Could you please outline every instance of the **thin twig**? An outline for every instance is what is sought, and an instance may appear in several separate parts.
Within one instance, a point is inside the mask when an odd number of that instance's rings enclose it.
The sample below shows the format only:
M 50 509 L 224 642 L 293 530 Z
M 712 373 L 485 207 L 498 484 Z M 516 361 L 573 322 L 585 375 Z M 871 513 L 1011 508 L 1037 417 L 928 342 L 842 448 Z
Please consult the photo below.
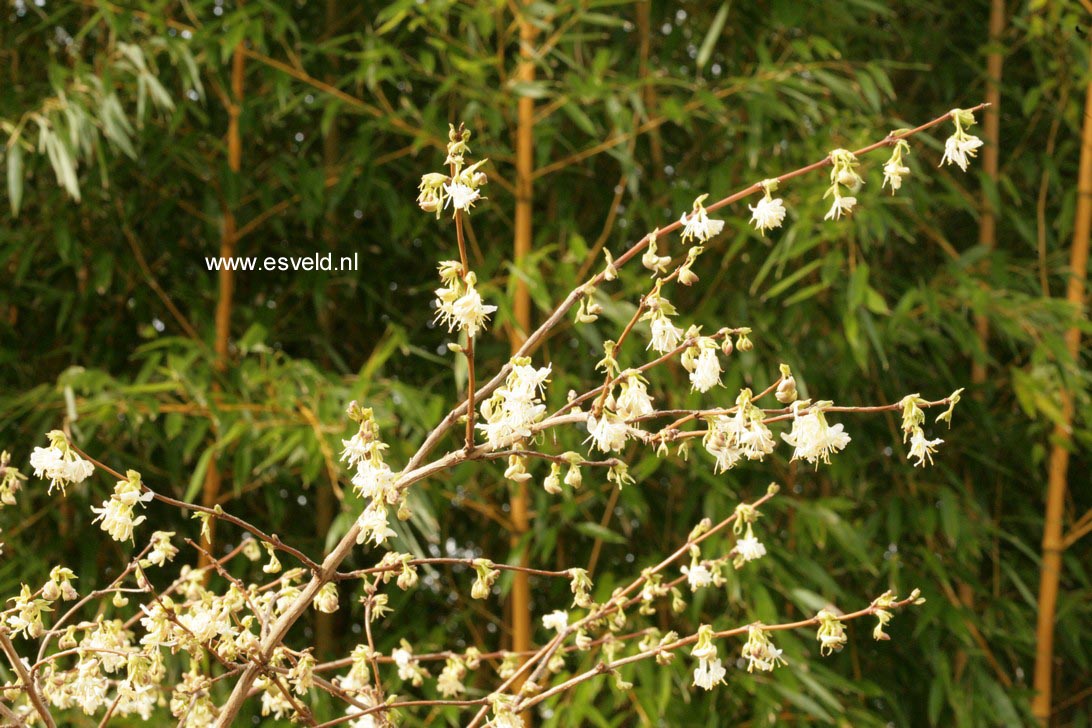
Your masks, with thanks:
M 33 678 L 17 653 L 8 635 L 7 627 L 0 626 L 0 645 L 5 653 L 12 667 L 18 675 L 24 686 L 30 701 L 48 728 L 56 728 L 56 724 L 46 703 L 42 697 Z

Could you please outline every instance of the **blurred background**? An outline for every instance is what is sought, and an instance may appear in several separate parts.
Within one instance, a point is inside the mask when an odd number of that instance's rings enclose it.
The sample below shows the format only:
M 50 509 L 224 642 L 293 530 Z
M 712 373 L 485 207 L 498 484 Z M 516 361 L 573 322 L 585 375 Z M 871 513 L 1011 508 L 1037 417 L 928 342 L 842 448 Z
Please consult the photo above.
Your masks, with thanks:
M 928 603 L 896 615 L 890 643 L 871 640 L 871 624 L 854 625 L 845 651 L 820 659 L 813 631 L 778 635 L 790 666 L 761 676 L 730 668 L 727 686 L 709 693 L 691 688 L 691 661 L 630 666 L 624 693 L 603 677 L 541 707 L 536 726 L 695 725 L 984 726 L 1089 725 L 1092 627 L 1089 358 L 1083 291 L 1070 283 L 1090 214 L 1078 193 L 1092 7 L 1080 1 L 871 2 L 452 1 L 6 0 L 0 10 L 0 127 L 6 179 L 0 190 L 0 442 L 25 473 L 31 449 L 66 422 L 77 444 L 116 469 L 137 468 L 154 489 L 236 512 L 314 557 L 343 534 L 360 507 L 337 460 L 351 398 L 375 408 L 396 470 L 454 401 L 467 376 L 430 311 L 438 261 L 457 257 L 453 226 L 415 207 L 419 175 L 442 169 L 448 122 L 466 122 L 475 158 L 488 157 L 489 188 L 471 216 L 470 256 L 486 300 L 501 307 L 478 349 L 479 372 L 491 372 L 591 268 L 677 216 L 703 191 L 713 198 L 946 113 L 992 99 L 996 122 L 972 129 L 987 142 L 968 174 L 938 165 L 949 124 L 912 139 L 911 174 L 896 197 L 881 189 L 882 151 L 863 159 L 867 183 L 849 220 L 824 223 L 824 172 L 801 178 L 781 189 L 790 217 L 766 239 L 753 232 L 743 204 L 726 209 L 727 226 L 695 267 L 701 283 L 667 293 L 687 324 L 752 327 L 755 350 L 733 354 L 715 400 L 730 404 L 741 386 L 766 387 L 789 362 L 803 396 L 851 404 L 890 403 L 913 391 L 933 400 L 966 389 L 932 468 L 911 468 L 895 414 L 841 417 L 854 442 L 817 472 L 785 456 L 715 476 L 707 454 L 661 460 L 637 448 L 626 454 L 637 483 L 620 491 L 590 472 L 581 491 L 550 497 L 537 485 L 515 490 L 499 465 L 460 469 L 413 487 L 413 519 L 398 525 L 397 550 L 430 555 L 473 555 L 558 569 L 591 564 L 599 599 L 678 546 L 701 517 L 722 518 L 775 480 L 785 488 L 758 524 L 770 555 L 696 597 L 681 616 L 659 612 L 650 623 L 685 631 L 807 617 L 827 603 L 856 610 L 883 591 L 921 589 Z M 495 599 L 469 601 L 470 572 L 430 571 L 416 592 L 391 591 L 393 613 L 377 632 L 378 647 L 507 649 L 546 639 L 538 616 L 569 605 L 568 584 L 502 579 Z M 58 498 L 34 480 L 1 515 L 0 592 L 7 598 L 60 562 L 75 569 L 82 591 L 107 582 L 128 554 L 89 522 L 114 483 L 104 475 Z M 594 325 L 561 324 L 535 357 L 553 364 L 552 404 L 598 380 L 592 367 L 632 312 L 649 279 L 639 268 L 599 293 L 606 314 Z M 360 255 L 360 271 L 215 273 L 205 257 L 315 254 Z M 316 645 L 320 659 L 344 656 L 360 641 L 361 607 L 345 592 L 341 611 L 328 618 L 305 617 L 289 641 Z M 699 406 L 679 365 L 657 371 L 650 389 L 662 406 Z M 144 526 L 196 537 L 198 523 L 155 503 Z M 465 714 L 438 708 L 404 716 L 403 725 L 462 725 Z M 467 680 L 472 691 L 488 692 L 496 677 L 486 668 Z M 242 534 L 221 524 L 215 551 L 235 545 Z M 345 567 L 371 566 L 380 555 L 360 548 Z M 582 436 L 573 430 L 548 447 L 578 450 Z M 313 709 L 320 720 L 342 714 L 316 694 Z M 636 345 L 623 356 L 623 368 L 643 362 Z M 569 671 L 594 665 L 587 656 L 570 659 Z M 1032 711 L 1036 672 L 1045 690 Z M 66 725 L 97 724 L 74 712 Z M 705 556 L 731 548 L 718 538 Z M 436 695 L 431 685 L 401 695 Z

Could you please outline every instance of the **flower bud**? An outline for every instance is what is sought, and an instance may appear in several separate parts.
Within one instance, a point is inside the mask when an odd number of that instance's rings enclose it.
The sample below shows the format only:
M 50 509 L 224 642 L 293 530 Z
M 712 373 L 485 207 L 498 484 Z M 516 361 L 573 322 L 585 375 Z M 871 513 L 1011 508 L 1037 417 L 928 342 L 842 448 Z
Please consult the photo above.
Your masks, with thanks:
M 337 588 L 335 582 L 328 582 L 322 586 L 313 601 L 313 605 L 318 611 L 330 614 L 336 612 L 339 606 L 339 602 Z
M 51 602 L 57 600 L 60 596 L 60 591 L 58 586 L 55 582 L 51 580 L 44 585 L 41 595 L 43 599 Z
M 785 404 L 789 404 L 798 398 L 798 394 L 794 377 L 789 377 L 782 379 L 777 388 L 775 396 L 778 401 Z

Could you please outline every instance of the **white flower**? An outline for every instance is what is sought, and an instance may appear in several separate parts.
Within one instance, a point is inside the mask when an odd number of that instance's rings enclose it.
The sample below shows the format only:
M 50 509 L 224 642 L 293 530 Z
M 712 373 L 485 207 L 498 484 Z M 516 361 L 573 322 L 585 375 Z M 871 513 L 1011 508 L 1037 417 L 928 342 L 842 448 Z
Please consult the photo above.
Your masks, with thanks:
M 693 684 L 706 690 L 711 690 L 716 685 L 723 682 L 726 674 L 726 670 L 722 665 L 720 658 L 711 660 L 700 659 L 698 665 L 695 669 L 693 679 Z
M 843 450 L 851 440 L 850 436 L 844 432 L 844 426 L 840 423 L 833 426 L 828 425 L 821 410 L 813 410 L 804 415 L 797 415 L 794 419 L 791 433 L 781 433 L 782 440 L 795 448 L 792 459 L 803 459 L 818 466 L 819 461 L 829 464 L 831 454 Z
M 357 463 L 362 461 L 369 456 L 373 449 L 373 445 L 366 441 L 362 433 L 358 431 L 350 440 L 342 440 L 343 446 L 343 450 L 341 460 L 345 460 L 351 468 Z
M 707 450 L 715 459 L 715 472 L 722 472 L 732 469 L 743 459 L 743 451 L 739 447 L 736 439 L 714 425 L 703 440 L 703 444 Z
M 723 220 L 710 219 L 702 203 L 708 195 L 703 195 L 695 200 L 692 212 L 688 215 L 684 213 L 679 220 L 684 224 L 684 230 L 681 237 L 683 241 L 687 242 L 695 238 L 700 242 L 704 242 L 721 232 L 725 224 Z
M 820 643 L 820 651 L 822 655 L 827 656 L 834 652 L 840 651 L 848 640 L 844 632 L 836 634 L 820 634 L 817 638 Z
M 487 725 L 487 728 L 524 728 L 524 721 L 518 716 L 510 711 L 496 712 L 493 718 Z
M 645 380 L 636 371 L 632 371 L 622 383 L 620 393 L 615 402 L 616 409 L 619 416 L 626 420 L 632 420 L 653 412 L 652 397 L 648 394 Z
M 360 531 L 357 537 L 357 543 L 362 544 L 368 541 L 374 541 L 376 546 L 382 545 L 388 538 L 396 535 L 394 531 L 389 527 L 386 506 L 378 501 L 372 501 L 363 511 L 357 521 Z
M 762 199 L 755 205 L 749 207 L 752 213 L 751 222 L 761 234 L 770 229 L 780 227 L 786 215 L 786 210 L 781 198 L 774 199 L 768 195 Z
M 485 305 L 476 288 L 476 275 L 470 271 L 460 278 L 461 266 L 451 261 L 444 261 L 439 265 L 441 278 L 445 285 L 435 291 L 437 306 L 435 318 L 448 327 L 449 331 L 461 330 L 467 332 L 468 336 L 475 337 L 484 326 L 490 314 L 497 310 L 497 306 Z
M 757 668 L 761 671 L 772 671 L 780 664 L 788 664 L 782 656 L 782 650 L 775 648 L 760 626 L 754 625 L 749 628 L 748 640 L 742 651 L 742 656 L 748 660 L 748 673 Z
M 408 649 L 402 648 L 398 648 L 393 651 L 391 657 L 398 669 L 400 679 L 406 680 L 412 678 L 412 673 L 408 673 L 408 668 L 412 665 L 413 657 L 412 653 Z
M 465 330 L 470 337 L 475 337 L 484 326 L 490 314 L 497 310 L 497 306 L 484 304 L 480 295 L 474 287 L 468 287 L 467 291 L 452 303 L 450 315 L 449 330 L 453 328 L 452 323 L 457 324 L 460 329 Z
M 752 533 L 747 536 L 739 539 L 738 538 L 735 549 L 738 557 L 742 563 L 748 562 L 759 559 L 767 553 L 765 547 Z
M 151 541 L 152 549 L 147 555 L 146 560 L 149 565 L 161 566 L 170 561 L 178 554 L 178 548 L 172 544 L 171 539 L 175 534 L 175 532 L 156 531 L 152 534 Z
M 466 673 L 466 668 L 458 658 L 449 658 L 446 662 L 437 681 L 437 688 L 439 693 L 446 698 L 453 698 L 464 693 L 466 689 L 462 681 Z
M 695 238 L 699 241 L 703 242 L 720 233 L 724 226 L 724 221 L 709 218 L 705 211 L 701 210 L 688 216 L 684 213 L 680 220 L 685 225 L 682 240 L 687 241 Z
M 849 214 L 853 209 L 857 201 L 855 197 L 847 196 L 836 196 L 831 208 L 825 216 L 824 220 L 840 219 L 843 214 Z
M 394 650 L 391 656 L 397 666 L 399 679 L 409 682 L 416 687 L 421 687 L 424 677 L 428 675 L 427 671 L 418 664 L 418 660 L 413 654 L 411 646 L 404 638 L 401 642 L 401 647 Z
M 449 204 L 456 210 L 469 211 L 475 202 L 480 198 L 480 194 L 478 190 L 462 183 L 455 182 L 442 185 L 447 197 L 446 198 L 445 207 Z
M 436 212 L 438 217 L 442 205 L 444 196 L 443 192 L 444 184 L 449 178 L 445 175 L 434 173 L 429 173 L 422 176 L 419 186 L 419 195 L 416 202 L 424 212 Z
M 624 420 L 614 413 L 607 410 L 603 410 L 600 417 L 596 418 L 593 413 L 588 415 L 587 422 L 587 427 L 590 434 L 588 440 L 592 440 L 597 448 L 604 452 L 611 452 L 621 450 L 625 447 L 629 432 L 629 429 Z
M 69 682 L 65 687 L 68 697 L 88 715 L 92 715 L 107 703 L 107 692 L 109 688 L 109 682 L 101 673 L 99 669 L 99 660 L 88 657 L 78 661 L 76 668 L 76 677 Z
M 337 611 L 339 606 L 339 601 L 337 588 L 335 582 L 326 582 L 320 589 L 313 600 L 313 604 L 314 608 L 321 612 L 331 614 Z
M 687 577 L 688 584 L 692 591 L 705 587 L 713 582 L 713 576 L 709 569 L 703 564 L 698 563 L 690 566 L 683 566 L 682 571 Z
M 895 161 L 890 161 L 883 166 L 884 176 L 883 186 L 890 186 L 892 193 L 901 188 L 902 178 L 910 173 L 910 169 Z
M 127 480 L 118 481 L 115 491 L 108 501 L 104 501 L 101 508 L 92 507 L 91 511 L 99 515 L 92 522 L 102 521 L 101 528 L 117 541 L 127 541 L 133 538 L 133 528 L 145 521 L 146 517 L 142 515 L 133 519 L 133 509 L 137 503 L 145 503 L 153 498 L 153 493 L 150 491 L 142 495 L 140 474 L 130 469 Z
M 690 379 L 693 389 L 703 393 L 716 386 L 721 384 L 720 377 L 722 371 L 716 347 L 702 347 L 690 375 Z
M 503 386 L 499 387 L 491 397 L 481 403 L 482 422 L 477 423 L 476 427 L 482 430 L 491 448 L 495 450 L 521 439 L 530 439 L 533 435 L 532 426 L 545 414 L 546 406 L 541 400 L 551 372 L 551 366 L 537 368 L 532 365 L 529 357 L 513 359 L 511 369 Z
M 916 458 L 919 460 L 913 465 L 925 467 L 926 461 L 931 465 L 933 462 L 932 456 L 935 451 L 937 445 L 941 444 L 945 441 L 940 438 L 929 440 L 925 437 L 923 430 L 920 427 L 915 429 L 910 439 L 910 449 L 908 458 Z
M 385 499 L 390 503 L 397 499 L 398 492 L 396 487 L 397 477 L 386 463 L 369 458 L 360 461 L 356 473 L 351 481 L 356 492 L 363 498 L 380 500 Z
M 568 625 L 568 613 L 562 610 L 557 610 L 542 617 L 543 626 L 547 629 L 551 629 L 561 633 Z
M 738 445 L 744 455 L 750 460 L 760 460 L 773 451 L 775 444 L 772 434 L 768 427 L 759 419 L 749 417 L 745 418 L 736 416 L 739 423 L 737 438 Z
M 646 349 L 651 348 L 661 354 L 665 354 L 677 348 L 682 341 L 683 333 L 682 329 L 673 325 L 667 316 L 658 316 L 651 321 L 651 340 Z
M 967 170 L 970 158 L 975 158 L 978 149 L 983 145 L 982 140 L 975 136 L 956 131 L 958 132 L 947 139 L 945 145 L 945 151 L 940 164 L 956 164 L 963 171 Z
M 734 415 L 719 415 L 706 418 L 710 425 L 703 439 L 702 443 L 708 452 L 716 458 L 716 470 L 721 471 L 732 469 L 742 458 L 761 461 L 775 449 L 775 442 L 771 432 L 764 422 L 765 413 L 751 402 L 752 394 L 750 389 L 744 388 L 737 397 L 736 402 L 737 409 Z
M 48 448 L 35 447 L 29 460 L 36 477 L 50 479 L 49 493 L 58 486 L 64 494 L 66 485 L 73 485 L 81 483 L 93 474 L 94 468 L 92 464 L 77 455 L 70 445 L 63 431 L 54 430 L 47 434 L 51 444 Z

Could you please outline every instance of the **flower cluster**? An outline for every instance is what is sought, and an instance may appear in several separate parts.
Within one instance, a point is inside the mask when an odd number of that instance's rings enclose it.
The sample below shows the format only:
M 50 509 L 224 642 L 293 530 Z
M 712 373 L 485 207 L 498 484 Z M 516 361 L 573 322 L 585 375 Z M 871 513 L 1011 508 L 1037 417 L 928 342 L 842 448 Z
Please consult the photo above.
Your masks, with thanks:
M 150 566 L 162 566 L 167 562 L 172 561 L 174 557 L 178 554 L 178 549 L 170 540 L 175 536 L 175 532 L 155 531 L 152 535 L 150 542 L 151 548 L 146 557 L 140 563 L 142 568 L 147 568 Z
M 743 459 L 760 461 L 773 451 L 775 444 L 771 431 L 764 422 L 765 413 L 752 402 L 752 393 L 750 389 L 744 388 L 737 397 L 735 411 L 733 415 L 716 415 L 709 418 L 709 428 L 702 441 L 704 447 L 715 458 L 717 471 L 725 471 L 734 467 Z
M 684 226 L 681 237 L 684 243 L 696 239 L 699 243 L 704 242 L 719 234 L 725 225 L 724 221 L 709 218 L 708 214 L 703 204 L 704 200 L 708 198 L 709 194 L 703 194 L 694 201 L 692 211 L 688 216 L 685 212 L 679 220 Z
M 49 493 L 52 493 L 54 487 L 59 487 L 64 494 L 66 485 L 76 485 L 87 479 L 94 471 L 93 465 L 77 454 L 62 431 L 54 430 L 46 434 L 51 444 L 48 448 L 36 447 L 31 454 L 30 463 L 34 470 L 34 476 L 50 480 Z
M 766 179 L 761 184 L 764 194 L 763 198 L 754 206 L 748 206 L 752 214 L 751 222 L 761 234 L 769 230 L 781 226 L 786 216 L 786 210 L 782 199 L 772 197 L 772 192 L 776 190 L 778 185 L 777 179 Z
M 461 126 L 457 130 L 453 125 L 449 125 L 448 155 L 445 163 L 449 165 L 452 174 L 429 173 L 422 176 L 417 203 L 424 212 L 435 213 L 439 217 L 443 209 L 451 207 L 456 215 L 460 212 L 469 212 L 475 202 L 481 198 L 480 190 L 488 181 L 487 176 L 479 169 L 488 161 L 484 159 L 466 167 L 465 155 L 469 154 L 470 150 L 467 144 L 471 135 L 470 131 Z
M 691 549 L 691 563 L 681 567 L 681 572 L 686 576 L 688 585 L 692 592 L 711 585 L 722 586 L 725 582 L 720 566 L 720 560 L 712 562 L 702 562 L 701 557 L 701 549 L 694 545 Z M 695 538 L 692 534 L 691 539 Z
M 490 315 L 497 310 L 497 306 L 485 304 L 477 288 L 477 278 L 473 271 L 464 271 L 462 265 L 457 261 L 442 261 L 439 265 L 440 278 L 443 286 L 435 290 L 437 304 L 435 318 L 448 327 L 451 332 L 458 330 L 466 333 L 468 337 L 474 338 L 484 329 Z
M 372 408 L 362 408 L 356 401 L 350 403 L 347 412 L 348 416 L 359 424 L 358 431 L 352 438 L 343 441 L 342 459 L 357 470 L 352 480 L 355 491 L 369 502 L 357 520 L 359 528 L 358 543 L 373 542 L 378 546 L 395 533 L 388 526 L 387 505 L 403 506 L 404 502 L 404 493 L 398 486 L 397 476 L 384 461 L 382 453 L 388 446 L 379 439 L 379 430 Z
M 753 525 L 762 514 L 752 506 L 741 503 L 735 508 L 736 519 L 733 525 L 733 532 L 737 537 L 734 553 L 733 566 L 737 569 L 741 568 L 745 563 L 756 560 L 766 555 L 766 548 L 757 538 L 754 534 Z
M 689 372 L 691 385 L 694 390 L 703 393 L 721 384 L 720 378 L 722 371 L 720 361 L 717 354 L 721 347 L 712 337 L 698 337 L 693 346 L 688 347 L 682 356 L 681 362 L 685 369 Z
M 900 403 L 902 411 L 902 428 L 904 436 L 903 442 L 909 441 L 910 445 L 908 457 L 912 459 L 917 458 L 916 466 L 923 466 L 927 463 L 932 464 L 936 447 L 944 442 L 942 438 L 928 439 L 922 427 L 925 417 L 920 405 L 925 402 L 918 394 L 911 394 L 903 398 Z
M 884 629 L 894 616 L 891 610 L 899 600 L 893 591 L 888 590 L 874 600 L 869 608 L 877 618 L 878 622 L 873 632 L 873 638 L 878 641 L 885 641 L 891 639 Z M 908 597 L 908 601 L 916 605 L 924 604 L 925 599 L 920 597 L 920 590 L 914 589 Z
M 697 633 L 697 640 L 691 652 L 692 656 L 698 659 L 698 665 L 695 669 L 693 677 L 693 684 L 706 690 L 711 690 L 718 684 L 723 683 L 727 672 L 718 656 L 716 646 L 713 640 L 714 634 L 711 625 L 701 625 Z
M 150 490 L 142 493 L 143 487 L 140 473 L 130 469 L 126 474 L 126 479 L 117 482 L 115 489 L 109 500 L 103 502 L 102 507 L 92 507 L 91 510 L 97 515 L 93 522 L 102 521 L 101 528 L 117 541 L 132 541 L 134 528 L 146 520 L 146 516 L 133 517 L 134 508 L 139 503 L 146 503 L 153 499 L 154 493 Z
M 7 451 L 1 451 L 0 456 L 0 508 L 16 504 L 15 494 L 22 488 L 22 483 L 27 478 L 18 470 L 10 465 L 11 457 Z
M 662 280 L 658 280 L 656 284 L 645 300 L 646 311 L 638 320 L 650 322 L 651 338 L 645 349 L 649 348 L 661 354 L 667 354 L 679 346 L 683 339 L 683 330 L 672 323 L 670 317 L 677 315 L 677 311 L 670 301 L 661 295 Z
M 832 165 L 830 176 L 831 184 L 823 198 L 833 196 L 833 204 L 824 219 L 840 219 L 843 214 L 849 214 L 854 208 L 857 202 L 856 196 L 843 195 L 841 188 L 845 187 L 853 195 L 865 181 L 855 170 L 859 163 L 853 153 L 844 149 L 836 149 L 829 154 Z
M 426 669 L 421 666 L 419 661 L 413 654 L 413 649 L 409 642 L 404 639 L 400 641 L 401 646 L 392 652 L 391 657 L 396 666 L 399 679 L 408 682 L 416 687 L 420 687 L 429 673 Z
M 588 415 L 586 424 L 589 435 L 588 440 L 592 441 L 596 448 L 603 452 L 611 452 L 620 451 L 624 448 L 631 433 L 631 428 L 621 416 L 616 413 L 604 408 L 597 416 L 594 412 Z
M 817 639 L 820 644 L 820 653 L 825 656 L 841 651 L 848 640 L 843 623 L 833 612 L 827 609 L 823 609 L 816 616 L 820 624 L 817 635 Z
M 903 164 L 903 155 L 909 153 L 909 144 L 903 139 L 898 139 L 894 145 L 891 156 L 883 167 L 884 176 L 883 187 L 890 187 L 892 194 L 901 188 L 903 177 L 910 173 L 910 169 Z
M 763 671 L 772 672 L 777 666 L 787 664 L 786 660 L 782 657 L 782 650 L 776 648 L 770 640 L 761 624 L 750 625 L 748 632 L 748 638 L 742 650 L 742 657 L 748 661 L 747 672 L 752 672 L 756 669 Z
M 540 419 L 547 409 L 542 400 L 551 371 L 550 365 L 539 368 L 533 366 L 529 357 L 516 357 L 511 362 L 511 367 L 504 384 L 496 390 L 492 396 L 481 403 L 480 410 L 484 422 L 480 422 L 475 426 L 482 431 L 490 447 L 495 450 L 521 440 L 527 440 L 533 438 L 532 425 Z
M 830 455 L 844 449 L 852 439 L 845 431 L 842 424 L 829 425 L 824 414 L 824 409 L 833 403 L 826 401 L 821 401 L 807 408 L 807 412 L 801 415 L 801 410 L 808 402 L 794 402 L 792 407 L 793 415 L 793 425 L 790 432 L 781 434 L 782 439 L 794 448 L 792 459 L 803 459 L 817 467 L 820 461 L 829 465 Z
M 945 141 L 945 150 L 940 164 L 956 164 L 963 172 L 967 170 L 970 158 L 977 156 L 977 151 L 983 144 L 982 140 L 976 136 L 967 133 L 966 128 L 975 124 L 975 118 L 971 111 L 960 109 L 954 109 L 949 113 L 955 127 L 955 132 Z
M 654 410 L 652 399 L 647 390 L 648 381 L 636 369 L 630 369 L 621 373 L 620 392 L 618 396 L 613 399 L 613 408 L 624 420 L 634 420 L 646 415 L 651 414 Z

